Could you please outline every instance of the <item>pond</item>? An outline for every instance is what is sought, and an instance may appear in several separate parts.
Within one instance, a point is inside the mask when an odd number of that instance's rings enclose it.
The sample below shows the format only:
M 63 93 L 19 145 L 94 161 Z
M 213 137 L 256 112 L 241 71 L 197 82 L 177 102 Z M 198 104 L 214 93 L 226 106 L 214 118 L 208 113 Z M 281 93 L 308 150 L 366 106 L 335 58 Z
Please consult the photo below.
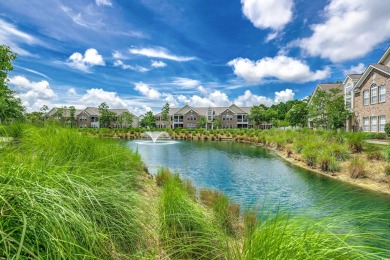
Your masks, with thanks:
M 390 212 L 390 196 L 372 192 L 313 173 L 290 164 L 272 153 L 260 147 L 245 144 L 230 142 L 198 142 L 182 141 L 167 145 L 145 145 L 137 141 L 131 141 L 126 144 L 133 150 L 137 150 L 148 167 L 151 173 L 156 173 L 159 167 L 167 167 L 171 170 L 179 173 L 182 178 L 190 179 L 197 188 L 213 188 L 224 192 L 233 202 L 238 203 L 243 207 L 265 206 L 263 204 L 276 205 L 287 208 L 291 213 L 302 212 L 308 212 L 315 215 L 326 216 L 337 214 L 349 213 L 358 210 L 363 213 L 382 212 Z M 380 226 L 384 233 L 390 234 L 390 216 L 386 215 L 385 224 Z M 378 228 L 373 222 L 368 225 Z

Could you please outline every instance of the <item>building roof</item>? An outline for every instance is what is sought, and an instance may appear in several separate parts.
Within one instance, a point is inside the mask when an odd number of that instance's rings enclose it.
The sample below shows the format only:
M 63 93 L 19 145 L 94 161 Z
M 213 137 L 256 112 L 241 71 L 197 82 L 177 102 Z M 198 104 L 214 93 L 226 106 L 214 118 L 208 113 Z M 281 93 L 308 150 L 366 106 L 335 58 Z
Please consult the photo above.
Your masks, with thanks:
M 380 59 L 379 58 L 378 64 L 383 64 L 387 58 L 390 54 L 390 45 L 385 52 Z
M 334 89 L 336 88 L 342 90 L 343 88 L 343 84 L 341 83 L 326 83 L 324 84 L 319 84 L 317 85 L 318 89 L 325 91 L 329 91 L 330 89 Z
M 354 87 L 353 90 L 357 91 L 356 90 L 360 89 L 360 88 L 365 80 L 370 74 L 372 71 L 373 70 L 377 70 L 382 72 L 390 76 L 390 67 L 386 66 L 382 64 L 371 64 L 365 71 L 359 80 Z
M 354 81 L 355 81 L 359 80 L 362 75 L 363 74 L 349 74 L 348 77 L 349 77 Z
M 312 100 L 315 95 L 315 93 L 319 90 L 325 91 L 329 91 L 331 89 L 337 89 L 341 90 L 340 93 L 341 95 L 343 92 L 343 87 L 344 87 L 343 83 L 326 83 L 324 84 L 318 84 L 312 94 L 308 103 L 309 104 L 311 104 Z

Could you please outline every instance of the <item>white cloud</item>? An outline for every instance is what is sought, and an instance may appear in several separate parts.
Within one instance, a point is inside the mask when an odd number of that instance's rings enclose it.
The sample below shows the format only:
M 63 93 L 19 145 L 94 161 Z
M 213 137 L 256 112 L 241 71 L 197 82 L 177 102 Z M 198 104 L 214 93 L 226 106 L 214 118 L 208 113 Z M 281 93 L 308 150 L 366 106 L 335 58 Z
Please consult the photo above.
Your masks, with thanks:
M 142 82 L 137 82 L 139 83 L 135 83 L 135 88 L 133 89 L 137 91 L 140 93 L 144 96 L 152 100 L 155 100 L 160 99 L 161 95 L 161 93 L 157 90 L 152 88 L 148 85 Z
M 96 49 L 90 48 L 91 49 L 87 49 L 84 55 L 84 57 L 81 53 L 77 52 L 73 53 L 69 58 L 67 64 L 72 67 L 86 72 L 89 72 L 90 68 L 93 66 L 97 65 L 104 66 L 105 64 L 102 56 L 98 53 Z
M 96 5 L 101 6 L 112 6 L 112 2 L 109 0 L 95 0 Z
M 202 86 L 198 86 L 198 88 L 197 88 L 199 92 L 203 95 L 207 95 L 209 92 L 210 91 Z
M 140 66 L 133 66 L 125 64 L 120 60 L 116 60 L 114 63 L 115 68 L 116 67 L 119 67 L 123 69 L 124 70 L 131 70 L 141 72 L 146 72 L 150 70 L 150 69 Z
M 77 95 L 77 90 L 76 92 L 75 88 L 71 88 L 67 90 L 67 94 L 75 96 L 73 95 Z
M 242 6 L 242 10 L 245 16 L 253 23 L 255 27 L 262 29 L 270 28 L 274 30 L 281 30 L 288 23 L 292 20 L 293 15 L 292 11 L 293 7 L 293 0 L 241 0 Z
M 37 82 L 33 82 L 22 76 L 16 76 L 9 78 L 9 83 L 15 87 L 18 92 L 17 97 L 21 99 L 23 105 L 26 107 L 27 111 L 38 111 L 44 104 L 49 105 L 47 104 L 57 96 L 50 87 L 49 81 L 44 80 Z
M 359 74 L 363 73 L 366 67 L 365 66 L 363 63 L 359 63 L 358 65 L 354 66 L 352 66 L 348 69 L 343 70 L 344 75 L 355 74 Z
M 278 36 L 278 32 L 271 32 L 273 33 L 269 33 L 266 38 L 265 43 L 267 43 L 271 41 L 277 37 Z
M 98 107 L 101 103 L 106 102 L 109 107 L 114 108 L 125 107 L 129 104 L 127 102 L 118 96 L 116 92 L 104 91 L 106 90 L 93 88 L 88 90 L 87 89 L 86 94 L 85 94 L 80 98 L 79 102 L 86 105 L 87 106 L 93 106 Z
M 9 46 L 13 52 L 15 52 L 20 55 L 31 56 L 32 54 L 18 45 L 22 44 L 26 44 L 30 45 L 41 44 L 39 40 L 38 40 L 34 37 L 26 33 L 19 30 L 16 26 L 5 21 L 1 19 L 0 20 L 0 43 Z
M 190 78 L 175 77 L 172 83 L 174 85 L 176 85 L 185 88 L 192 88 L 196 87 L 201 83 L 197 80 L 189 79 Z
M 235 104 L 238 106 L 252 106 L 256 105 L 263 104 L 267 106 L 271 106 L 274 103 L 272 99 L 263 96 L 259 96 L 254 94 L 249 90 L 246 90 L 243 95 L 239 96 L 234 100 L 234 104 Z
M 177 107 L 179 106 L 179 102 L 176 99 L 172 94 L 162 94 L 165 96 L 164 101 L 168 102 L 171 108 L 172 107 Z
M 237 97 L 234 101 L 235 104 L 239 106 L 252 106 L 262 104 L 269 106 L 282 102 L 286 102 L 290 100 L 293 100 L 294 98 L 295 93 L 290 89 L 286 89 L 279 92 L 275 92 L 275 96 L 274 100 L 271 99 L 264 96 L 260 96 L 253 94 L 250 90 L 246 90 L 243 95 Z
M 260 83 L 263 79 L 270 78 L 275 78 L 282 81 L 291 82 L 306 82 L 324 79 L 330 75 L 330 68 L 325 66 L 324 70 L 319 70 L 312 72 L 307 64 L 297 59 L 281 55 L 280 55 L 273 58 L 267 57 L 255 62 L 244 58 L 237 58 L 229 62 L 228 65 L 233 67 L 234 73 L 249 83 Z
M 290 89 L 286 89 L 284 90 L 279 92 L 275 92 L 275 103 L 286 102 L 290 100 L 293 100 L 294 98 L 295 93 Z
M 190 61 L 195 59 L 195 57 L 191 57 L 179 56 L 172 54 L 170 54 L 168 50 L 164 48 L 160 47 L 156 47 L 158 48 L 139 48 L 141 49 L 133 48 L 128 51 L 132 54 L 140 55 L 153 58 L 159 58 L 177 61 Z
M 220 91 L 214 91 L 207 96 L 205 97 L 201 97 L 197 95 L 193 95 L 192 97 L 187 98 L 187 103 L 192 106 L 204 107 L 213 106 L 229 106 L 231 102 L 226 94 Z
M 361 57 L 373 50 L 376 45 L 390 39 L 390 24 L 389 20 L 390 6 L 390 2 L 381 0 L 331 0 L 324 10 L 325 20 L 323 23 L 311 25 L 313 33 L 310 37 L 298 40 L 296 43 L 311 56 L 319 56 L 323 58 L 327 58 L 334 62 L 340 62 Z
M 154 61 L 154 59 L 151 63 L 151 66 L 156 68 L 160 68 L 168 66 L 167 65 L 167 64 L 161 61 Z
M 112 51 L 112 57 L 116 59 L 125 59 L 126 58 L 122 53 L 118 51 L 114 51 L 113 53 Z

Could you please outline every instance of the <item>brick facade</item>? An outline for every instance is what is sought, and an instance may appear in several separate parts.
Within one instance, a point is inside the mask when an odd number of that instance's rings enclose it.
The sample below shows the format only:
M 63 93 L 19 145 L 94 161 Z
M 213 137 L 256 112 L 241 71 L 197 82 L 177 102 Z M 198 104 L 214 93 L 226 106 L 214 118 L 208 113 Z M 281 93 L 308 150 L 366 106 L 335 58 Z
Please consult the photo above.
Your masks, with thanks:
M 354 97 L 354 105 L 355 123 L 358 131 L 377 132 L 383 132 L 380 126 L 380 119 L 385 118 L 386 122 L 390 121 L 390 76 L 380 71 L 373 69 L 369 74 L 364 80 L 359 91 L 356 91 Z M 385 87 L 385 100 L 380 102 L 380 89 L 381 85 Z M 373 104 L 372 99 L 372 91 L 375 91 L 375 87 L 373 90 L 372 86 L 376 86 L 376 101 Z M 368 104 L 364 104 L 364 94 L 366 90 L 368 94 Z M 368 121 L 368 127 L 366 126 Z

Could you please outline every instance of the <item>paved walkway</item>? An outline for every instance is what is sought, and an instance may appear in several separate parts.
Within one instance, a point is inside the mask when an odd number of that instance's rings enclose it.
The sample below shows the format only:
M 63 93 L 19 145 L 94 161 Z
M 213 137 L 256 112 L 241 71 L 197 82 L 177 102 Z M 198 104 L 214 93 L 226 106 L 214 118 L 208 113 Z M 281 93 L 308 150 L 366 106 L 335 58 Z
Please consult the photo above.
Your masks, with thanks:
M 388 140 L 366 140 L 367 143 L 369 143 L 383 145 L 389 145 L 390 143 L 390 141 Z

